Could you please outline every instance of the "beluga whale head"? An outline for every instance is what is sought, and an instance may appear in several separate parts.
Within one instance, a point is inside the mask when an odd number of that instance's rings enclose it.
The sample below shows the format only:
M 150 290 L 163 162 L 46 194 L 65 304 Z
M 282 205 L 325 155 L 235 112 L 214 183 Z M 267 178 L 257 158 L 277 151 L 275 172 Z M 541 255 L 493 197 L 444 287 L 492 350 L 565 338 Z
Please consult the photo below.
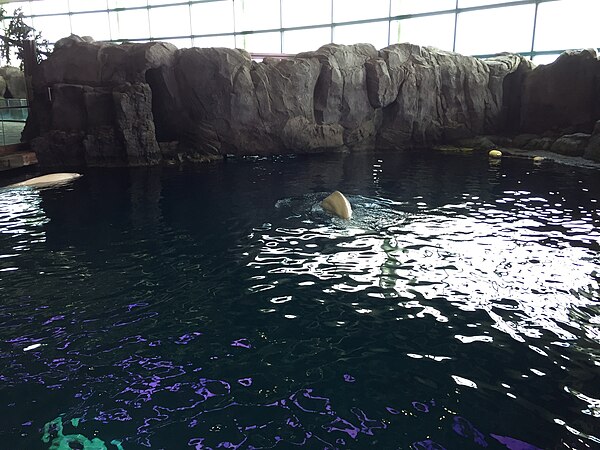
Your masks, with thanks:
M 339 191 L 335 191 L 324 199 L 320 204 L 323 209 L 331 214 L 346 220 L 350 219 L 352 216 L 352 209 L 350 204 L 346 197 Z

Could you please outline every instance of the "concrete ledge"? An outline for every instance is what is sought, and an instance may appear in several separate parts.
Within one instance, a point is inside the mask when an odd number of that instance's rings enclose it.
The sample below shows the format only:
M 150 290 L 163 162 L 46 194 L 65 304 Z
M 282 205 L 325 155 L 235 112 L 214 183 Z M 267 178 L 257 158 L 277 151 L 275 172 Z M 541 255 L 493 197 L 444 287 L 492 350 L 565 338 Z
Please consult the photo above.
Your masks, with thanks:
M 15 143 L 17 144 L 12 144 L 1 146 L 0 147 L 0 156 L 3 156 L 12 154 L 24 151 L 28 149 L 28 144 L 26 143 Z
M 14 153 L 2 156 L 0 156 L 0 171 L 4 171 L 8 170 L 37 164 L 38 163 L 37 158 L 34 152 L 20 152 L 18 153 Z

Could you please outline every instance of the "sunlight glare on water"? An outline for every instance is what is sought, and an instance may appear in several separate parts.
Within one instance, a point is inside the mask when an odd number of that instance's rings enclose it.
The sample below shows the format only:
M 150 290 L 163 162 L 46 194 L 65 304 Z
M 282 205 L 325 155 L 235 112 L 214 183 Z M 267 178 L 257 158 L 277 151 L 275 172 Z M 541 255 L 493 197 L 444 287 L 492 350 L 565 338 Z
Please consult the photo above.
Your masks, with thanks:
M 430 315 L 445 323 L 449 319 L 434 307 L 419 304 L 420 297 L 445 303 L 448 299 L 461 311 L 484 310 L 495 323 L 494 327 L 520 342 L 524 342 L 524 336 L 536 338 L 542 329 L 552 332 L 561 340 L 573 340 L 577 337 L 568 330 L 573 325 L 569 315 L 572 308 L 590 305 L 589 298 L 581 294 L 590 288 L 590 274 L 596 273 L 599 258 L 591 256 L 585 248 L 570 245 L 570 241 L 588 244 L 600 240 L 600 233 L 584 220 L 561 223 L 565 231 L 548 233 L 543 221 L 557 221 L 536 204 L 541 200 L 528 197 L 529 192 L 511 193 L 524 197 L 519 200 L 520 213 L 497 210 L 493 205 L 470 202 L 456 205 L 450 204 L 422 213 L 401 213 L 401 206 L 386 200 L 349 197 L 357 212 L 350 222 L 328 217 L 318 209 L 316 199 L 323 198 L 326 193 L 312 194 L 295 206 L 298 210 L 311 211 L 308 217 L 290 216 L 291 226 L 273 229 L 269 226 L 254 230 L 263 246 L 249 266 L 271 274 L 309 274 L 321 280 L 338 280 L 331 289 L 348 292 L 358 292 L 374 287 L 380 288 L 379 295 L 386 299 L 401 299 L 400 303 L 382 302 L 380 307 L 387 311 L 391 308 L 422 309 L 415 317 Z M 290 207 L 290 200 L 278 203 Z M 494 308 L 502 310 L 506 320 Z

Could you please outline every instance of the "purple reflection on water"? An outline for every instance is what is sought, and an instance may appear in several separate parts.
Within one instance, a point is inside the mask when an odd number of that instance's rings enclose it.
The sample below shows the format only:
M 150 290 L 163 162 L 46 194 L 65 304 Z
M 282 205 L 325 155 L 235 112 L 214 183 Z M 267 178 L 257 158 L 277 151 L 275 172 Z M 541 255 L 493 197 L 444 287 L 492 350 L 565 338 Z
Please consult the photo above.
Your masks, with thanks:
M 332 414 L 331 400 L 326 397 L 312 396 L 313 389 L 302 389 L 288 398 L 299 408 L 304 412 L 315 413 L 323 415 L 328 415 Z
M 195 393 L 199 395 L 205 400 L 214 397 L 218 396 L 222 396 L 230 394 L 231 388 L 230 384 L 226 381 L 218 380 L 207 379 L 201 378 L 198 383 L 192 384 L 192 389 L 193 387 Z
M 188 446 L 194 446 L 194 449 L 196 450 L 200 450 L 205 449 L 203 443 L 205 439 L 203 438 L 193 438 L 188 441 Z
M 378 429 L 386 429 L 387 425 L 380 421 L 368 418 L 364 412 L 360 409 L 354 406 L 350 411 L 356 416 L 360 423 L 360 431 L 364 434 L 369 435 L 373 435 L 373 430 Z
M 118 342 L 125 343 L 140 343 L 147 342 L 147 339 L 144 338 L 140 335 L 133 335 L 122 339 Z
M 459 435 L 468 439 L 472 439 L 475 443 L 483 447 L 487 447 L 488 445 L 483 434 L 472 425 L 469 421 L 462 417 L 459 416 L 455 417 L 454 416 L 452 429 Z
M 155 406 L 151 409 L 156 413 L 156 417 L 149 417 L 144 419 L 144 423 L 137 428 L 137 434 L 139 438 L 138 442 L 142 445 L 149 447 L 151 447 L 151 444 L 149 438 L 150 431 L 152 427 L 153 422 L 163 422 L 169 419 L 169 415 L 166 413 L 170 411 L 166 408 Z
M 427 439 L 427 440 L 416 442 L 411 445 L 411 449 L 416 450 L 447 450 L 443 446 L 439 444 L 434 441 Z
M 7 343 L 28 343 L 33 344 L 42 341 L 42 339 L 41 338 L 35 339 L 27 337 L 18 337 L 4 341 Z
M 84 401 L 90 398 L 93 394 L 93 392 L 83 393 L 84 392 L 79 392 L 74 394 L 74 398 L 78 398 Z
M 202 335 L 202 333 L 200 332 L 194 332 L 186 334 L 185 334 L 179 337 L 175 342 L 175 344 L 180 345 L 186 345 L 190 342 L 196 337 Z
M 242 338 L 240 339 L 234 340 L 231 344 L 231 346 L 235 347 L 239 347 L 246 348 L 248 349 L 252 347 L 248 339 L 246 338 Z
M 128 312 L 131 312 L 131 310 L 137 307 L 141 307 L 148 306 L 148 303 L 144 302 L 139 302 L 141 303 L 135 303 L 127 305 Z
M 238 379 L 237 382 L 241 385 L 245 387 L 247 387 L 251 386 L 253 381 L 252 378 L 249 377 L 247 378 Z
M 196 448 L 208 449 L 224 448 L 228 449 L 255 448 L 248 444 L 258 437 L 270 436 L 258 448 L 300 447 L 323 448 L 335 449 L 358 444 L 350 439 L 359 439 L 361 434 L 372 436 L 380 433 L 377 429 L 386 429 L 391 420 L 381 408 L 375 412 L 354 407 L 344 412 L 338 410 L 334 393 L 330 398 L 317 396 L 318 389 L 303 389 L 290 396 L 290 391 L 278 399 L 268 398 L 269 404 L 236 404 L 231 401 L 236 392 L 227 381 L 201 378 L 192 372 L 200 371 L 190 357 L 174 361 L 162 360 L 158 357 L 145 357 L 132 351 L 112 365 L 122 368 L 125 376 L 116 376 L 126 386 L 115 384 L 116 401 L 128 409 L 88 412 L 88 420 L 94 417 L 98 422 L 121 421 L 132 422 L 115 426 L 137 427 L 137 434 L 128 438 L 143 446 L 156 447 L 153 436 L 160 430 L 180 424 L 188 434 L 185 439 L 206 433 L 206 427 L 212 423 L 206 416 L 220 410 L 231 408 L 223 417 L 232 418 L 233 424 L 226 423 L 217 417 L 218 423 L 227 427 L 235 425 L 242 436 L 228 434 L 215 441 L 206 441 L 199 437 L 188 440 L 189 445 Z M 268 412 L 274 419 L 262 425 L 247 426 L 236 421 L 245 415 L 241 408 L 257 407 L 263 410 L 267 407 L 279 408 Z M 455 432 L 472 438 L 477 433 L 468 422 L 461 418 L 452 426 Z M 48 368 L 52 365 L 62 370 L 82 365 L 79 361 L 71 361 L 70 357 L 49 359 Z M 202 334 L 191 332 L 180 336 L 176 335 L 163 342 L 170 344 L 187 342 Z M 413 443 L 412 448 L 442 450 L 442 446 L 429 439 Z M 229 379 L 235 388 L 236 382 L 243 387 L 253 386 L 253 377 L 239 378 L 239 372 Z M 416 401 L 411 403 L 415 410 L 424 413 L 435 411 L 430 402 L 421 403 Z M 230 345 L 245 348 L 252 347 L 246 338 L 235 341 Z M 94 382 L 82 388 L 83 392 L 98 392 Z M 491 435 L 499 442 L 521 442 L 505 437 Z M 511 450 L 540 450 L 535 447 L 511 447 L 506 444 Z M 135 335 L 118 342 L 139 342 L 139 336 Z M 388 405 L 386 412 L 397 416 L 401 412 Z M 355 378 L 349 374 L 342 374 L 345 382 L 355 382 Z M 295 408 L 320 416 L 310 418 Z M 209 363 L 202 374 L 211 372 L 212 367 Z M 224 441 L 217 444 L 221 439 L 233 439 L 234 442 Z M 313 427 L 314 435 L 304 428 Z M 406 413 L 407 405 L 399 405 Z M 110 408 L 110 403 L 104 403 L 104 408 Z M 189 410 L 184 416 L 179 411 Z M 112 375 L 102 375 L 104 380 Z M 235 354 L 238 350 L 229 350 Z
M 490 434 L 490 436 L 504 445 L 510 450 L 543 450 L 528 443 L 509 437 L 505 436 L 501 436 L 493 434 Z
M 68 360 L 65 358 L 56 358 L 51 361 L 47 362 L 48 367 L 50 367 L 54 369 L 59 367 L 67 363 Z
M 138 322 L 143 321 L 143 320 L 155 317 L 159 315 L 158 312 L 149 312 L 141 315 L 131 320 L 124 320 L 115 322 L 112 326 L 115 327 L 119 327 L 131 325 Z M 85 320 L 84 323 L 86 322 Z
M 418 402 L 414 401 L 416 402 L 412 402 L 412 405 L 414 409 L 420 412 L 428 413 L 429 411 L 429 407 L 425 404 Z
M 56 315 L 58 316 L 54 316 L 46 321 L 41 324 L 43 325 L 47 325 L 55 321 L 64 319 L 65 316 L 63 315 Z
M 360 429 L 354 425 L 344 419 L 340 417 L 336 417 L 331 423 L 327 425 L 323 425 L 323 428 L 329 432 L 336 431 L 340 431 L 348 434 L 352 439 L 356 439 L 357 436 L 360 431 Z
M 65 341 L 65 343 L 63 345 L 59 346 L 57 346 L 57 349 L 62 350 L 64 350 L 71 345 L 71 342 L 69 341 Z
M 386 410 L 391 414 L 396 415 L 400 414 L 400 411 L 397 410 L 391 407 L 386 407 Z
M 240 443 L 236 444 L 233 443 L 228 441 L 219 443 L 216 448 L 220 448 L 233 449 L 233 450 L 241 448 L 241 447 L 247 440 L 247 438 L 244 438 Z M 275 438 L 276 442 L 277 440 L 277 435 Z
M 119 421 L 123 422 L 132 420 L 132 418 L 126 410 L 122 408 L 111 409 L 113 410 L 104 411 L 100 411 L 94 420 L 104 423 L 108 423 L 111 421 Z
M 207 398 L 215 397 L 216 395 L 205 387 L 198 388 L 200 389 L 195 390 L 195 393 L 199 395 L 205 400 L 209 399 Z
M 179 391 L 181 387 L 181 383 L 175 383 L 174 385 L 170 386 L 166 386 L 165 389 L 171 392 L 177 392 Z
M 286 423 L 289 426 L 293 428 L 298 428 L 300 425 L 299 421 L 295 416 L 292 420 L 292 418 L 287 418 Z

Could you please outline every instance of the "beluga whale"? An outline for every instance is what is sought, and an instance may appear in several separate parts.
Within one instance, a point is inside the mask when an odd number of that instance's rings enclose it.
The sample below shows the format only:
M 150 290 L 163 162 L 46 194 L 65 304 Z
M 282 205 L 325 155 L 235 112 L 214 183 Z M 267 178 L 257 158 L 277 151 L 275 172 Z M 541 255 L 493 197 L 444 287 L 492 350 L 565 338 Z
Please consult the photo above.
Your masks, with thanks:
M 82 175 L 78 173 L 53 173 L 29 179 L 22 182 L 17 183 L 9 185 L 8 187 L 40 187 L 59 186 L 70 182 L 78 178 L 82 177 Z
M 324 210 L 334 215 L 343 219 L 349 220 L 352 216 L 352 209 L 350 204 L 346 197 L 340 192 L 336 190 L 322 201 L 320 205 Z

